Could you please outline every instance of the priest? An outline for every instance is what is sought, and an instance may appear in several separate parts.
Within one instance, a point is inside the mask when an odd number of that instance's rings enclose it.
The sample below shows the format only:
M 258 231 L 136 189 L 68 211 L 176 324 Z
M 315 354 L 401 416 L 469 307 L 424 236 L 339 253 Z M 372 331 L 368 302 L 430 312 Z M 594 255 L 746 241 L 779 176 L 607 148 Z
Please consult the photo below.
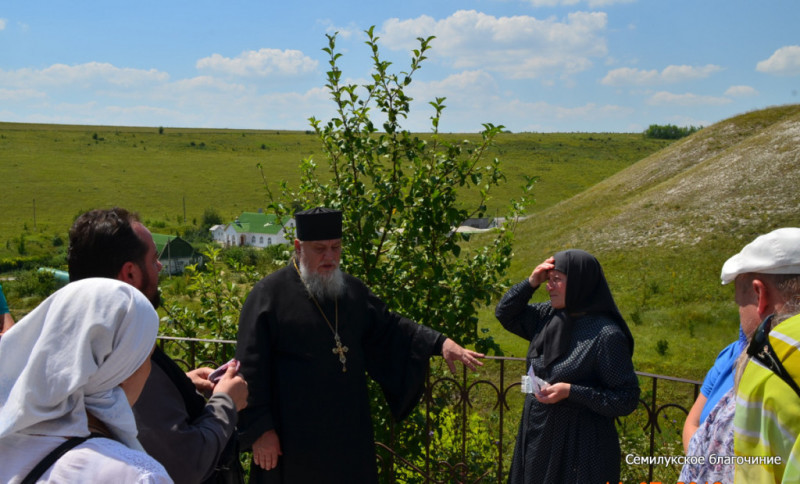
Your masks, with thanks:
M 248 383 L 250 394 L 247 408 L 240 414 L 239 429 L 241 442 L 245 449 L 252 448 L 251 483 L 377 483 L 376 455 L 367 386 L 368 376 L 378 382 L 396 419 L 407 417 L 419 400 L 423 390 L 428 358 L 433 355 L 442 355 L 451 369 L 455 370 L 454 361 L 460 361 L 470 369 L 480 366 L 482 354 L 465 349 L 439 332 L 394 313 L 358 279 L 339 270 L 342 245 L 342 212 L 319 207 L 295 213 L 296 228 L 295 255 L 287 266 L 264 278 L 254 286 L 241 311 L 236 356 L 241 364 L 240 371 Z

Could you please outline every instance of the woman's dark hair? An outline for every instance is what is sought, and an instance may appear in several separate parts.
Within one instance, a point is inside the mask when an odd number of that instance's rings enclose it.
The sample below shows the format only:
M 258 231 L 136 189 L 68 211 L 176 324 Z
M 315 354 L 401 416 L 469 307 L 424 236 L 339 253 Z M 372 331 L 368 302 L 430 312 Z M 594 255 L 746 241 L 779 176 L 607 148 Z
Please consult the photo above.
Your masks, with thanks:
M 106 210 L 92 210 L 78 217 L 70 229 L 69 236 L 68 262 L 70 282 L 92 277 L 116 278 L 125 262 L 142 263 L 149 247 L 134 231 L 133 224 L 139 222 L 138 215 L 121 208 L 113 208 Z

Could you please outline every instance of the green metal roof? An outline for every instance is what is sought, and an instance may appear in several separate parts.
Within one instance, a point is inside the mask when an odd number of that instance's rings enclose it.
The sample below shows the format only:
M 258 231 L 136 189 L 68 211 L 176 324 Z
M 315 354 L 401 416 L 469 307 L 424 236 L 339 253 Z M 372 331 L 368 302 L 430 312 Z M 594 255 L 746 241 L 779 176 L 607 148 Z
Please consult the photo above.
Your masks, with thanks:
M 159 258 L 164 257 L 178 258 L 187 257 L 191 257 L 195 255 L 195 251 L 191 245 L 185 240 L 175 235 L 171 235 L 152 233 L 152 236 L 156 246 Z

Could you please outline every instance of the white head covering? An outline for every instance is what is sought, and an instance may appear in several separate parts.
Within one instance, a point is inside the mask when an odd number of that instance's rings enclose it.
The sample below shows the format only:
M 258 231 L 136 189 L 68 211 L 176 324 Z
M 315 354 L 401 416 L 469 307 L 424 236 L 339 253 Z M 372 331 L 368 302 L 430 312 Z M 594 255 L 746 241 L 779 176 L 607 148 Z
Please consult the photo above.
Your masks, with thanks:
M 143 294 L 132 286 L 116 280 L 104 278 L 92 278 L 71 283 L 52 295 L 8 331 L 0 341 L 0 438 L 13 433 L 34 434 L 54 436 L 85 436 L 89 434 L 87 410 L 108 426 L 114 437 L 129 447 L 140 450 L 134 417 L 126 396 L 119 384 L 128 378 L 149 358 L 158 331 L 158 317 L 152 305 Z
M 727 284 L 733 281 L 738 275 L 748 273 L 775 274 L 800 274 L 800 228 L 787 227 L 778 229 L 758 237 L 743 248 L 741 252 L 728 259 L 724 264 L 721 271 L 722 284 Z

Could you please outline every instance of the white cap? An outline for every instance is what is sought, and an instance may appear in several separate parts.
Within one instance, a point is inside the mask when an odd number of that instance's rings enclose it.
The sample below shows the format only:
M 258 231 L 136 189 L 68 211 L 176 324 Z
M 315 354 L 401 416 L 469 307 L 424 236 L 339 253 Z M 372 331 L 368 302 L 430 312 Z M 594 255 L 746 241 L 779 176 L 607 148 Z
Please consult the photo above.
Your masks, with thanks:
M 781 228 L 764 235 L 759 236 L 752 242 L 744 247 L 741 252 L 728 259 L 724 264 L 721 271 L 722 284 L 727 284 L 733 281 L 738 275 L 748 273 L 777 274 L 800 274 L 800 228 Z

